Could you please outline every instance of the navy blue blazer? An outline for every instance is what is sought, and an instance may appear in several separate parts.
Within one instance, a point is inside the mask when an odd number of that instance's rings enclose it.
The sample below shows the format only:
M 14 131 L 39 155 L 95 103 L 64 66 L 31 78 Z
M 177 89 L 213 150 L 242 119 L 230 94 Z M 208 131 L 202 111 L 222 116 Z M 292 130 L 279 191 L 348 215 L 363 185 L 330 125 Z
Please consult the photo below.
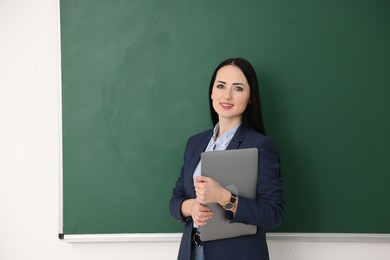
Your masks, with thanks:
M 241 125 L 226 149 L 258 148 L 259 154 L 259 167 L 257 187 L 257 197 L 255 201 L 239 195 L 238 207 L 235 215 L 230 214 L 231 222 L 242 222 L 258 226 L 256 235 L 243 236 L 232 238 L 209 241 L 204 243 L 204 251 L 205 259 L 217 260 L 240 259 L 251 260 L 249 259 L 264 260 L 268 260 L 269 258 L 265 234 L 265 230 L 274 228 L 280 224 L 282 220 L 285 202 L 282 196 L 282 182 L 279 165 L 279 157 L 275 143 L 271 138 L 251 130 Z M 193 222 L 191 218 L 184 219 L 181 213 L 181 205 L 184 200 L 196 197 L 194 187 L 193 175 L 195 168 L 199 162 L 201 153 L 205 151 L 208 143 L 213 134 L 212 129 L 191 137 L 188 141 L 185 149 L 184 158 L 184 163 L 181 170 L 180 175 L 175 185 L 169 207 L 172 217 L 185 225 L 178 256 L 178 260 L 189 260 L 191 255 L 192 239 L 191 235 L 193 226 Z

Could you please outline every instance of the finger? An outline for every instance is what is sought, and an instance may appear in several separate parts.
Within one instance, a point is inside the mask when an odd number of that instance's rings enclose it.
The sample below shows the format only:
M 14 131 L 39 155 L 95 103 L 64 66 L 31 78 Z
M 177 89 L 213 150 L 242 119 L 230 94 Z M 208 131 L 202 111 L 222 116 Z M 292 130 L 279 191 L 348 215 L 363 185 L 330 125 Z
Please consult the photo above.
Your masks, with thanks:
M 195 190 L 200 189 L 203 187 L 204 187 L 204 183 L 199 182 L 195 182 L 197 183 L 194 183 Z
M 203 216 L 197 217 L 195 217 L 194 220 L 195 223 L 205 223 L 214 216 L 212 215 L 214 214 L 208 214 Z
M 197 188 L 202 188 L 206 187 L 206 182 L 202 182 L 198 181 L 194 183 L 194 187 Z
M 212 212 L 210 208 L 206 206 L 202 205 L 200 205 L 199 209 L 201 210 L 199 211 L 206 212 Z
M 202 227 L 206 225 L 208 223 L 206 221 L 202 222 L 203 221 L 199 221 L 194 223 L 200 227 Z
M 205 221 L 194 222 L 200 227 L 202 227 L 206 225 L 207 224 L 207 220 Z
M 200 204 L 199 205 L 195 207 L 193 212 L 197 219 L 199 218 L 206 217 L 207 217 L 213 214 L 212 210 L 206 206 L 204 206 Z
M 210 180 L 210 178 L 205 176 L 195 176 L 194 178 L 195 182 L 206 182 Z
M 200 194 L 197 194 L 197 198 L 196 199 L 199 204 L 205 206 L 203 205 L 207 204 L 207 200 L 206 197 Z

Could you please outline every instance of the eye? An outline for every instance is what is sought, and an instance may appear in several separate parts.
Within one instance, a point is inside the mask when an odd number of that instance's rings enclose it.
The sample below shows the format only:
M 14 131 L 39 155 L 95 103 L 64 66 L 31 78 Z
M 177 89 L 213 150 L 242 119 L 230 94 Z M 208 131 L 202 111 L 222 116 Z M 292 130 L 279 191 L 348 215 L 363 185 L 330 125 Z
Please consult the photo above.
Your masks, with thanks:
M 238 86 L 234 88 L 236 89 L 235 90 L 240 92 L 244 90 L 243 87 L 239 86 Z
M 223 84 L 219 84 L 215 86 L 217 87 L 215 88 L 222 89 L 225 87 Z

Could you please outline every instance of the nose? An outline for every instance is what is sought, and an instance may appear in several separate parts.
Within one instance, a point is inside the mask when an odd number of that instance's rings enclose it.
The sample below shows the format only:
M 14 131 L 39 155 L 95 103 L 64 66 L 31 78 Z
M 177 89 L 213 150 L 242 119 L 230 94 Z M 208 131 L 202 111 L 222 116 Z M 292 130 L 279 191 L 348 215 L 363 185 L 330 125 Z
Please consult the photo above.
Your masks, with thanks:
M 233 90 L 230 86 L 230 88 L 226 88 L 226 90 L 224 94 L 224 98 L 228 100 L 231 100 L 232 98 Z

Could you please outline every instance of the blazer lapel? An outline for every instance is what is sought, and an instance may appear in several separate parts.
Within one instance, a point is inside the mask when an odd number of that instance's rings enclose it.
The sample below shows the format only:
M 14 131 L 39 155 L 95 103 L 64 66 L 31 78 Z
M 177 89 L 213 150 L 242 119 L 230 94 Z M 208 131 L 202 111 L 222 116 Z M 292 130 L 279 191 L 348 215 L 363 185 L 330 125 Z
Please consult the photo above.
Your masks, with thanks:
M 232 139 L 227 148 L 227 150 L 234 149 L 239 149 L 240 146 L 243 141 L 247 135 L 248 130 L 241 124 L 239 128 L 237 130 L 235 134 Z

